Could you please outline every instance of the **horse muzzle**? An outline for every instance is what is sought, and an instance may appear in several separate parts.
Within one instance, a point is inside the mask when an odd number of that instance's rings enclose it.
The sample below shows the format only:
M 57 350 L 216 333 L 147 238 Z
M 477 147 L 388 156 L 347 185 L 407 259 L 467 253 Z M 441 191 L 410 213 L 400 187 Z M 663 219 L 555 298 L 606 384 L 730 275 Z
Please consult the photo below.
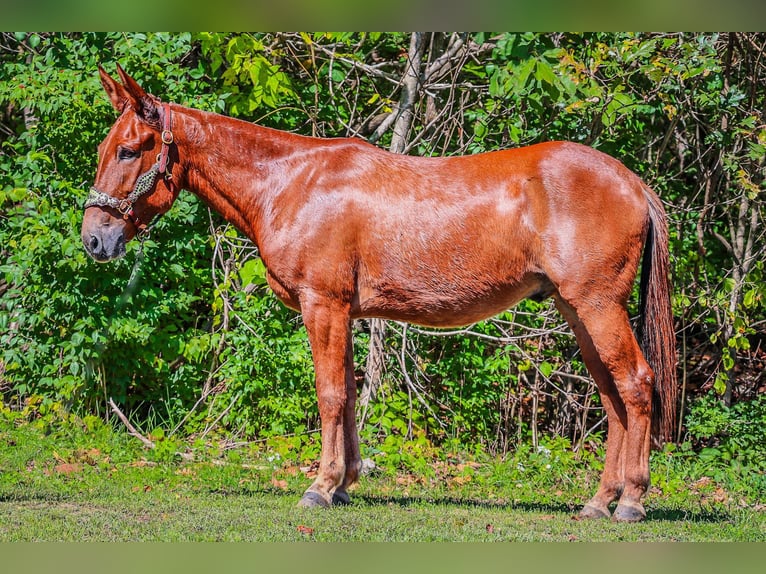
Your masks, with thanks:
M 89 224 L 84 221 L 82 226 L 81 237 L 86 252 L 95 260 L 99 262 L 105 262 L 122 257 L 126 252 L 126 245 L 125 226 L 123 222 L 119 220 L 114 220 L 106 222 L 93 222 Z

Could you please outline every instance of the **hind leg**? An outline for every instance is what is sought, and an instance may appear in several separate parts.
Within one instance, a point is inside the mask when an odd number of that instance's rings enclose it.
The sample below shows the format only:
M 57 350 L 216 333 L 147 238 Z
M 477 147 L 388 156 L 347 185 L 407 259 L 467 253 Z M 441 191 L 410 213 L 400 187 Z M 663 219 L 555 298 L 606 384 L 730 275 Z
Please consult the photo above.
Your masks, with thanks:
M 609 505 L 621 495 L 624 487 L 624 466 L 622 458 L 622 450 L 627 426 L 624 406 L 620 400 L 611 376 L 599 357 L 591 339 L 573 308 L 561 299 L 556 297 L 557 307 L 568 323 L 575 335 L 584 361 L 597 386 L 607 417 L 606 459 L 598 491 L 580 512 L 580 516 L 586 518 L 607 518 L 611 516 Z
M 353 354 L 353 343 L 350 333 L 346 350 L 345 369 L 346 401 L 343 416 L 343 429 L 346 466 L 343 482 L 334 491 L 332 501 L 334 505 L 350 504 L 350 498 L 347 491 L 348 487 L 357 482 L 361 468 L 361 459 L 356 421 L 356 412 L 355 408 L 357 392 L 354 369 Z
M 598 387 L 607 418 L 607 449 L 605 465 L 598 491 L 582 510 L 581 516 L 588 518 L 609 517 L 609 504 L 620 499 L 613 519 L 621 521 L 638 521 L 646 517 L 641 500 L 649 485 L 649 444 L 653 375 L 640 350 L 630 327 L 626 310 L 618 304 L 601 305 L 595 308 L 586 304 L 574 305 L 557 296 L 557 306 L 574 331 L 585 362 Z

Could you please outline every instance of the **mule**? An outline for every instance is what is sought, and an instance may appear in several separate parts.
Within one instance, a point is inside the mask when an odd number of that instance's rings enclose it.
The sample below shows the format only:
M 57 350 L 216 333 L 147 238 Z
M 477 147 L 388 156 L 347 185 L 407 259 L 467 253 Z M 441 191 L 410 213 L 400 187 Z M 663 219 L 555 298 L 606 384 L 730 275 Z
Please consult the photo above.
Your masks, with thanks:
M 318 474 L 298 504 L 320 508 L 349 502 L 348 488 L 359 478 L 361 463 L 355 415 L 356 387 L 354 375 L 351 321 L 363 317 L 376 317 L 436 327 L 464 326 L 500 313 L 524 298 L 552 298 L 574 333 L 584 361 L 599 390 L 608 425 L 605 464 L 597 491 L 581 510 L 581 517 L 636 521 L 646 517 L 642 499 L 650 483 L 649 459 L 652 429 L 669 441 L 675 424 L 676 389 L 675 358 L 666 214 L 657 195 L 617 159 L 577 143 L 554 142 L 469 156 L 428 158 L 393 154 L 358 139 L 305 137 L 162 101 L 148 93 L 118 65 L 119 82 L 99 67 L 101 82 L 119 116 L 101 145 L 95 182 L 86 201 L 81 234 L 86 251 L 99 262 L 124 256 L 126 243 L 144 231 L 150 219 L 168 211 L 182 188 L 195 194 L 258 245 L 272 291 L 285 305 L 301 313 L 311 345 L 321 426 L 321 458 Z M 627 305 L 642 257 L 639 325 L 635 336 L 630 325 Z

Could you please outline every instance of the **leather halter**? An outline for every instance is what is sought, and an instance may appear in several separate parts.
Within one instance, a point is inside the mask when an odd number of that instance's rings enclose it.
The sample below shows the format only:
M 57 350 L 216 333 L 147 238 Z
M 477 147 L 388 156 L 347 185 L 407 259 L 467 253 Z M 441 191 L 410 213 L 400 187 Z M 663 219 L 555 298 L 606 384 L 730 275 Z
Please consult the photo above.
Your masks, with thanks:
M 172 173 L 169 169 L 169 150 L 174 141 L 172 130 L 172 120 L 169 106 L 166 102 L 163 106 L 163 122 L 161 134 L 162 147 L 156 162 L 150 169 L 139 176 L 136 181 L 132 192 L 124 199 L 117 198 L 91 185 L 89 194 L 84 205 L 84 209 L 93 206 L 97 206 L 114 208 L 122 214 L 123 218 L 132 222 L 140 235 L 146 232 L 148 224 L 141 221 L 135 213 L 133 207 L 137 200 L 153 190 L 160 174 L 162 174 L 170 191 L 175 192 L 175 184 L 172 179 Z

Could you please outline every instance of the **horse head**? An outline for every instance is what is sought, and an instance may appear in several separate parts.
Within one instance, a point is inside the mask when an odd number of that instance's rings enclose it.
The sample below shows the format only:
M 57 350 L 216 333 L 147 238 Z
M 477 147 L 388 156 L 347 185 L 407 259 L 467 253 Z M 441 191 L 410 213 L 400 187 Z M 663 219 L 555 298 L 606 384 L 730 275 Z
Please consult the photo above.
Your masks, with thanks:
M 176 184 L 179 176 L 178 154 L 173 138 L 170 106 L 144 91 L 142 87 L 118 65 L 117 69 L 122 85 L 99 67 L 101 82 L 115 109 L 120 115 L 98 148 L 99 160 L 94 184 L 86 201 L 81 234 L 86 251 L 97 261 L 104 262 L 124 256 L 126 243 L 146 230 L 151 219 L 169 210 L 178 194 L 179 189 Z

